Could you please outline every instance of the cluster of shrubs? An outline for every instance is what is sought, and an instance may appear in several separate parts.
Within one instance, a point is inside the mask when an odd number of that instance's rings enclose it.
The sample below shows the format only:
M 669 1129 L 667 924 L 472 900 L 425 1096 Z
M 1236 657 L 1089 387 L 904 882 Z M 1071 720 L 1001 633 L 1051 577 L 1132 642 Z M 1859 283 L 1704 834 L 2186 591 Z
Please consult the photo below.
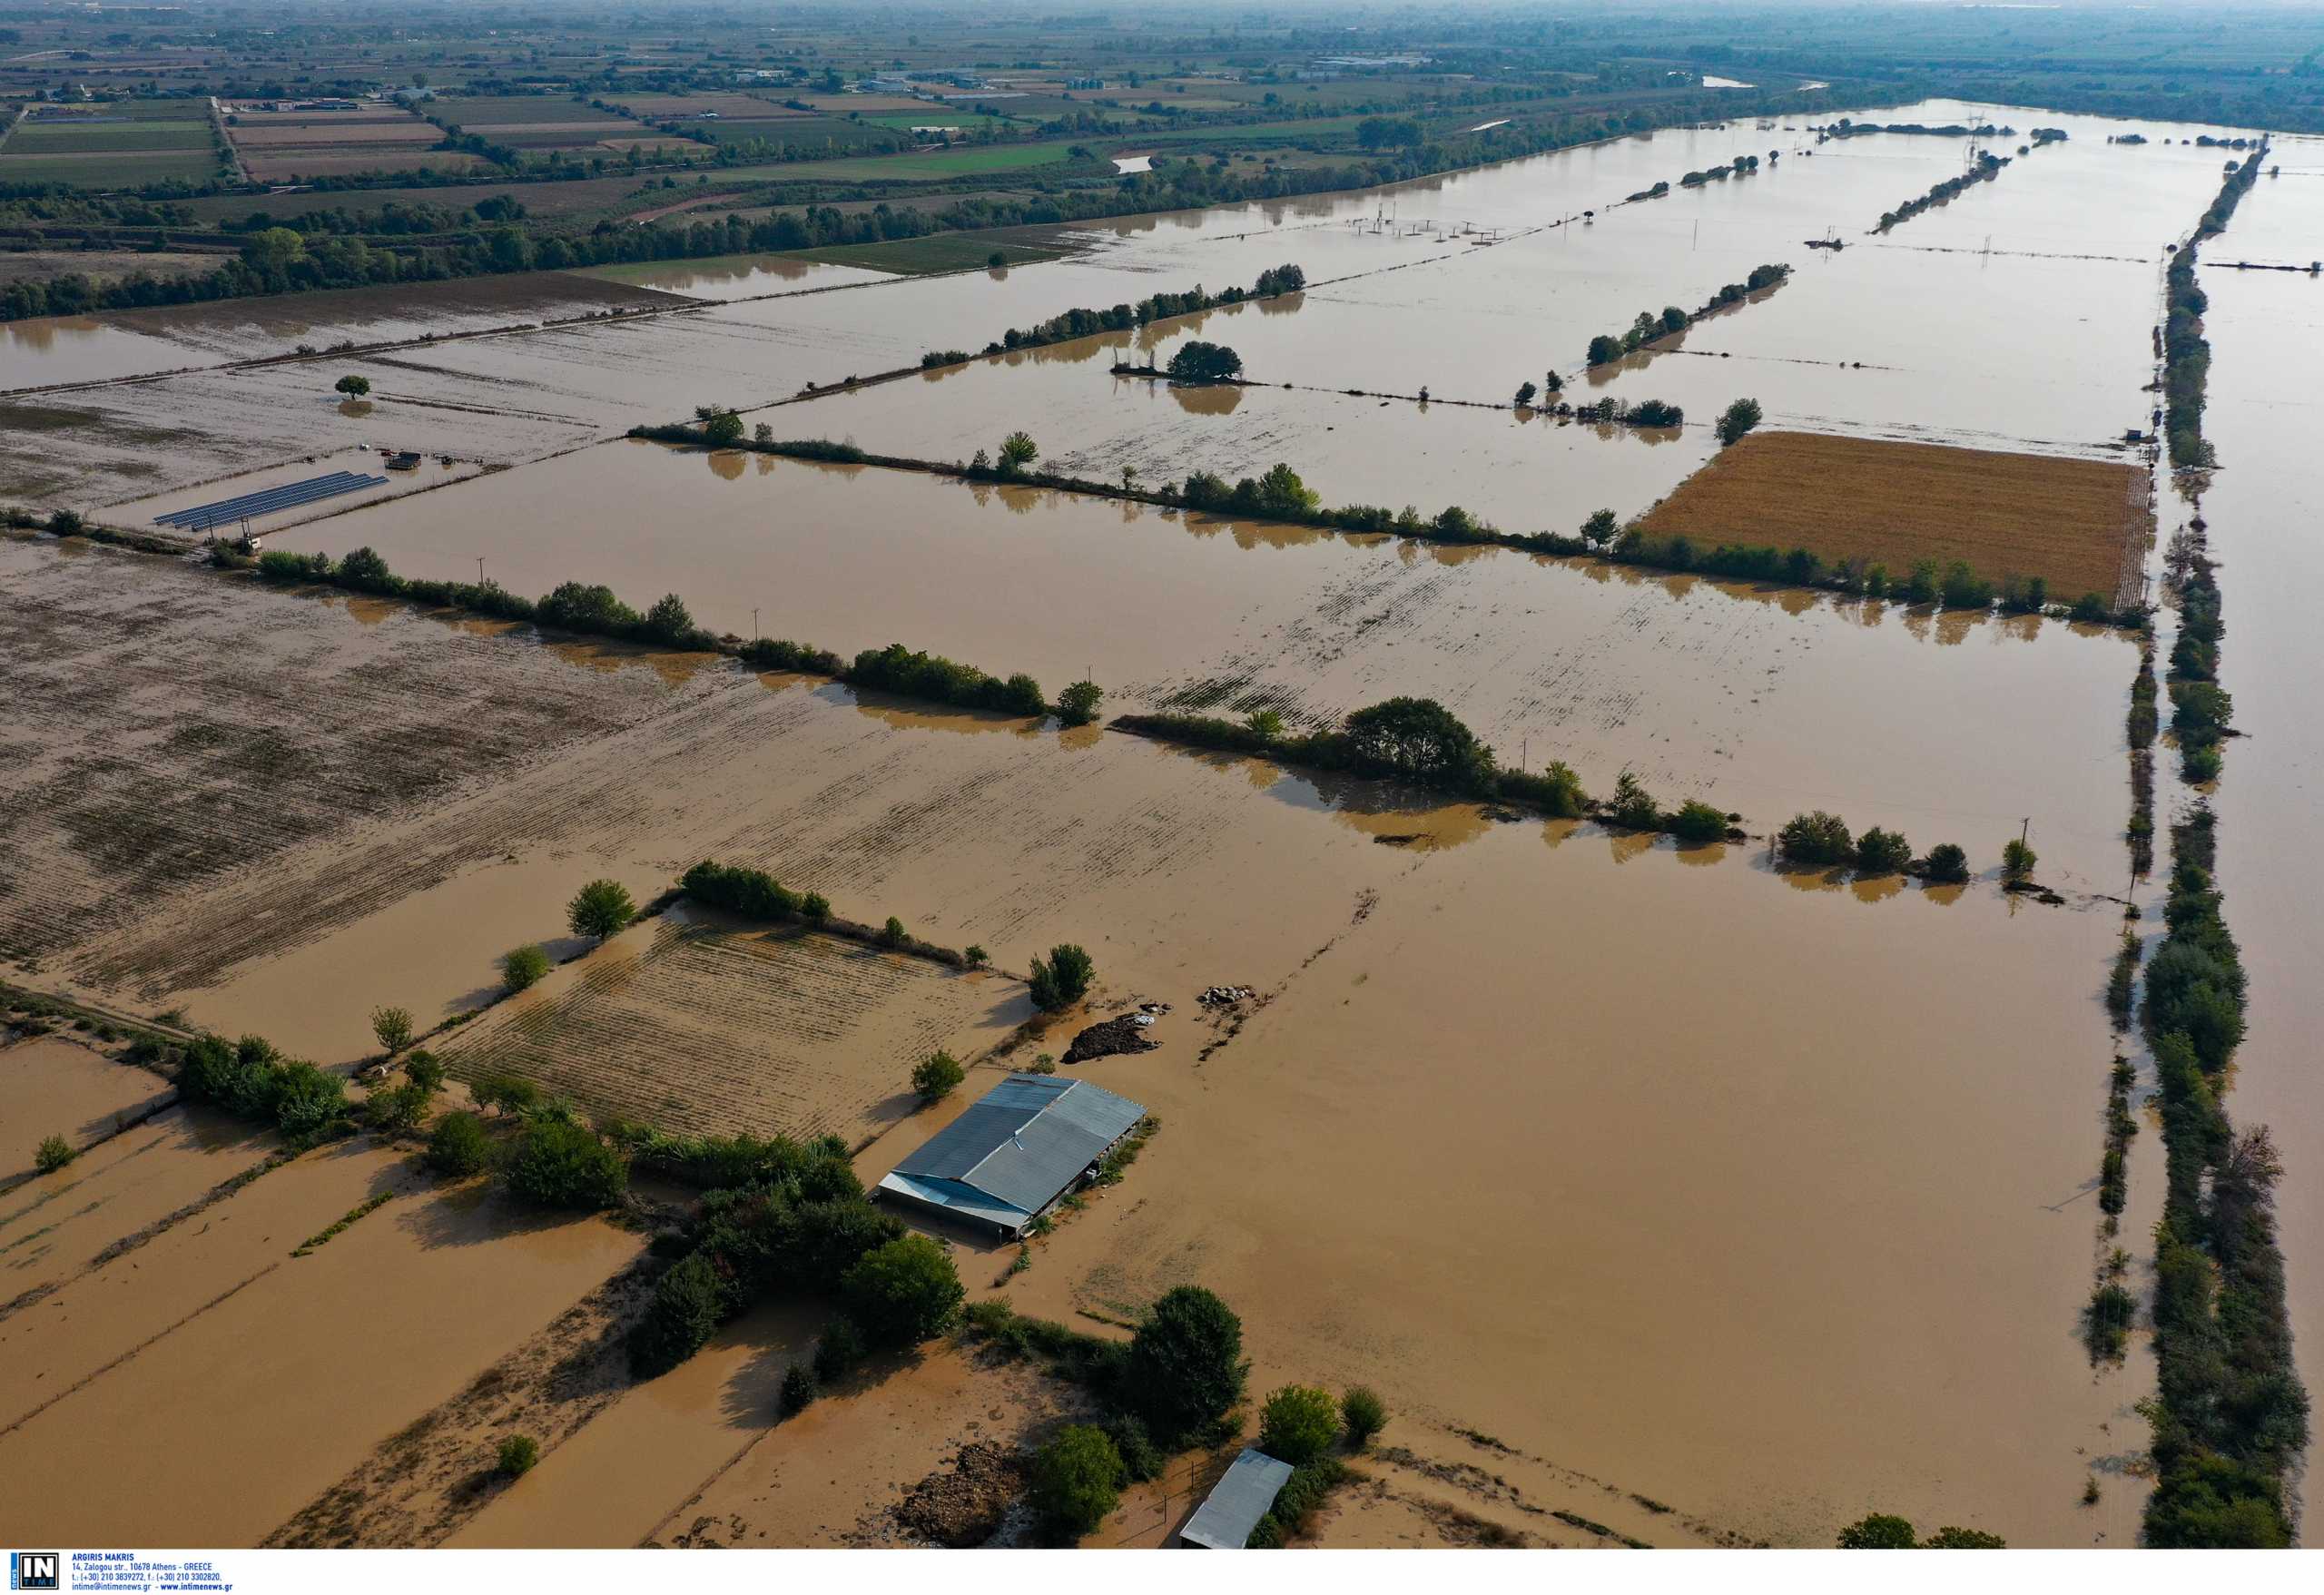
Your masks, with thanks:
M 2061 615 L 2080 622 L 2103 623 L 2118 619 L 2102 596 L 2088 592 L 2065 609 L 2052 605 L 2045 577 L 2005 576 L 1999 584 L 1980 576 L 1964 560 L 1940 566 L 1933 560 L 1917 561 L 1900 580 L 1884 564 L 1853 559 L 1829 564 L 1807 548 L 1717 545 L 1706 550 L 1683 535 L 1658 538 L 1635 529 L 1610 528 L 1617 538 L 1607 556 L 1617 562 L 1752 580 L 1779 581 L 1882 599 L 1959 609 L 1987 610 L 1998 604 L 2006 613 Z
M 1009 329 L 1002 339 L 986 345 L 985 354 L 1049 345 L 1109 332 L 1132 330 L 1157 320 L 1259 298 L 1294 291 L 1305 286 L 1304 270 L 1294 263 L 1263 271 L 1250 292 L 1234 286 L 1214 295 L 1199 286 L 1179 293 L 1158 293 L 1133 304 L 1120 303 L 1108 309 L 1076 308 L 1028 329 Z
M 675 1243 L 684 1255 L 662 1276 L 647 1311 L 629 1335 L 627 1354 L 635 1377 L 652 1378 L 686 1361 L 724 1324 L 776 1289 L 841 1299 L 844 1314 L 826 1328 L 812 1374 L 785 1382 L 784 1404 L 794 1411 L 872 1351 L 908 1346 L 945 1330 L 959 1313 L 964 1292 L 948 1252 L 926 1236 L 908 1234 L 900 1221 L 872 1206 L 854 1175 L 844 1143 L 831 1136 L 803 1144 L 780 1137 L 748 1146 L 749 1161 L 735 1182 L 707 1192 L 686 1234 Z M 745 1149 L 737 1142 L 726 1149 L 738 1159 Z
M 1991 180 L 2008 163 L 2010 157 L 1996 157 L 1989 152 L 1981 152 L 1976 163 L 1967 173 L 1936 182 L 1925 194 L 1908 201 L 1894 210 L 1884 213 L 1875 231 L 1883 233 L 1935 206 L 1948 202 L 1976 183 Z
M 783 887 L 773 877 L 760 870 L 704 861 L 689 868 L 680 879 L 679 887 L 688 895 L 711 905 L 744 917 L 764 921 L 803 920 L 818 924 L 831 918 L 829 901 L 817 892 L 799 893 Z
M 1909 1521 L 1895 1514 L 1872 1513 L 1843 1529 L 1837 1539 L 1838 1550 L 2006 1549 L 2006 1541 L 1988 1532 L 1945 1525 L 1924 1541 Z
M 2142 1408 L 2150 1420 L 2156 1484 L 2145 1514 L 2145 1541 L 2158 1547 L 2284 1547 L 2291 1541 L 2283 1486 L 2307 1442 L 2309 1402 L 2294 1362 L 2272 1195 L 2282 1167 L 2265 1127 L 2236 1135 L 2220 1101 L 2229 1062 L 2243 1031 L 2244 974 L 2211 878 L 2216 849 L 2214 815 L 2202 805 L 2172 830 L 2173 874 L 2165 911 L 2169 930 L 2149 966 L 2144 1016 L 2158 1071 L 2167 1174 L 2162 1216 L 2156 1226 L 2155 1341 L 2158 1394 Z
M 1867 876 L 1906 872 L 1914 865 L 1910 844 L 1902 834 L 1875 826 L 1856 838 L 1840 817 L 1820 810 L 1796 814 L 1778 832 L 1777 848 L 1783 857 L 1793 861 L 1821 865 L 1850 865 Z M 1956 844 L 1939 844 L 1923 865 L 1930 879 L 1945 883 L 1967 880 L 1965 854 Z
M 1755 174 L 1760 164 L 1760 157 L 1747 154 L 1738 156 L 1731 162 L 1712 168 L 1690 171 L 1683 175 L 1679 184 L 1683 188 L 1699 187 L 1712 182 L 1723 181 L 1731 176 L 1747 176 Z
M 1039 716 L 1049 713 L 1049 705 L 1037 680 L 1020 672 L 1002 680 L 974 667 L 893 643 L 883 649 L 869 649 L 858 654 L 842 676 L 852 685 L 870 687 L 925 700 L 1008 714 Z
M 1645 399 L 1634 403 L 1617 398 L 1610 397 L 1577 404 L 1557 406 L 1557 413 L 1585 423 L 1626 425 L 1640 428 L 1667 428 L 1681 426 L 1685 420 L 1683 408 L 1658 399 Z
M 705 861 L 689 868 L 678 883 L 679 889 L 700 901 L 747 918 L 776 922 L 798 920 L 833 934 L 961 968 L 977 968 L 985 962 L 984 950 L 972 946 L 964 952 L 912 937 L 900 920 L 891 915 L 880 928 L 834 916 L 828 901 L 818 892 L 794 892 L 761 870 Z
M 2132 809 L 2125 832 L 2134 875 L 2144 877 L 2152 868 L 2154 825 L 2153 743 L 2158 731 L 2158 686 L 2152 645 L 2142 648 L 2139 671 L 2133 681 L 2131 704 L 2126 716 L 2126 737 L 2130 750 Z M 2122 1013 L 2117 1017 L 2127 1017 L 2127 993 Z
M 247 1121 L 276 1128 L 292 1146 L 310 1145 L 354 1129 L 354 1111 L 340 1079 L 306 1060 L 286 1058 L 262 1038 L 251 1034 L 231 1045 L 220 1037 L 204 1035 L 183 1047 L 175 1075 L 183 1096 L 217 1107 Z
M 1765 263 L 1751 270 L 1744 282 L 1725 284 L 1706 304 L 1690 313 L 1673 304 L 1658 312 L 1640 310 L 1631 326 L 1620 334 L 1600 334 L 1589 340 L 1587 361 L 1592 367 L 1609 364 L 1659 339 L 1682 331 L 1699 318 L 1741 300 L 1750 292 L 1784 281 L 1792 271 L 1787 263 Z M 1690 172 L 1683 182 L 1690 187 L 1711 176 L 1724 178 L 1730 169 L 1722 166 L 1709 174 Z M 1757 158 L 1742 157 L 1756 170 Z M 1640 422 L 1643 426 L 1666 423 Z

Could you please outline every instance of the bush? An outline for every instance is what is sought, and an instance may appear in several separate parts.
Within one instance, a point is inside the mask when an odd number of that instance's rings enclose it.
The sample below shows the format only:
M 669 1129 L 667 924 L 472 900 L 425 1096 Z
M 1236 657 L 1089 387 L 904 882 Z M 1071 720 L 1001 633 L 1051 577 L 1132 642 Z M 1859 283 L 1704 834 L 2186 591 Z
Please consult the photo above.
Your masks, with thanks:
M 498 1073 L 482 1077 L 471 1087 L 471 1095 L 479 1106 L 490 1108 L 504 1115 L 524 1114 L 538 1104 L 541 1098 L 539 1088 L 533 1082 L 513 1074 Z
M 425 1160 L 438 1173 L 451 1177 L 466 1177 L 483 1170 L 489 1159 L 490 1147 L 480 1119 L 471 1113 L 456 1111 L 440 1119 L 431 1133 Z
M 1728 822 L 1724 812 L 1699 799 L 1689 799 L 1669 818 L 1669 829 L 1684 842 L 1706 842 L 1720 839 L 1725 835 Z
M 504 1438 L 498 1450 L 497 1469 L 502 1475 L 511 1478 L 519 1477 L 532 1469 L 538 1462 L 539 1449 L 536 1441 L 529 1437 L 518 1435 Z
M 402 1007 L 382 1007 L 373 1009 L 369 1017 L 373 1033 L 384 1049 L 392 1055 L 410 1044 L 415 1026 L 410 1012 Z
M 1926 857 L 1925 865 L 1927 879 L 1937 883 L 1961 883 L 1970 879 L 1965 851 L 1956 844 L 1944 843 L 1933 847 Z
M 1062 724 L 1068 726 L 1078 726 L 1088 724 L 1096 719 L 1103 693 L 1094 682 L 1084 680 L 1072 683 L 1059 695 L 1055 711 Z
M 1797 815 L 1785 825 L 1778 836 L 1778 845 L 1784 857 L 1797 861 L 1817 864 L 1838 864 L 1849 861 L 1855 855 L 1854 841 L 1846 825 L 1837 817 L 1820 810 Z
M 1738 398 L 1721 415 L 1717 424 L 1717 434 L 1723 446 L 1732 445 L 1757 427 L 1762 419 L 1762 409 L 1754 399 Z
M 1342 1420 L 1351 1448 L 1363 1450 L 1385 1426 L 1388 1415 L 1383 1400 L 1368 1386 L 1357 1385 L 1349 1388 L 1342 1396 L 1340 1405 Z
M 1940 591 L 1945 607 L 1984 609 L 1991 606 L 1994 596 L 1993 584 L 1975 576 L 1967 563 L 1955 561 L 1947 567 Z
M 35 1157 L 35 1166 L 39 1174 L 45 1175 L 64 1167 L 77 1157 L 78 1151 L 60 1135 L 53 1134 L 43 1138 L 38 1145 Z
M 525 989 L 546 976 L 552 965 L 545 949 L 537 944 L 528 944 L 511 950 L 500 959 L 500 968 L 505 989 L 512 993 Z
M 1657 830 L 1662 825 L 1662 812 L 1659 804 L 1632 772 L 1625 770 L 1620 775 L 1614 795 L 1607 806 L 1606 818 L 1613 823 L 1637 830 Z
M 1052 1527 L 1078 1535 L 1094 1531 L 1118 1505 L 1127 1469 L 1111 1439 L 1101 1429 L 1083 1424 L 1069 1425 L 1036 1455 L 1031 1471 L 1030 1500 L 1035 1508 Z
M 640 1380 L 655 1378 L 688 1360 L 715 1332 L 734 1307 L 726 1283 L 704 1250 L 695 1250 L 663 1275 L 648 1309 L 630 1333 L 626 1345 L 633 1377 Z
M 1910 1521 L 1890 1514 L 1872 1513 L 1845 1528 L 1838 1536 L 1837 1548 L 1844 1550 L 1917 1549 L 1917 1538 Z
M 891 915 L 886 921 L 877 935 L 880 945 L 892 948 L 902 946 L 911 940 L 908 931 L 899 918 Z
M 813 1373 L 821 1383 L 826 1384 L 837 1382 L 861 1364 L 867 1354 L 862 1336 L 852 1320 L 842 1316 L 832 1319 L 826 1326 L 818 1342 L 813 1359 Z
M 1901 873 L 1912 860 L 1909 843 L 1900 833 L 1876 827 L 1868 828 L 1857 841 L 1856 860 L 1858 869 L 1868 875 Z
M 1121 1459 L 1127 1479 L 1133 1482 L 1148 1482 L 1161 1475 L 1168 1459 L 1153 1442 L 1145 1423 L 1133 1413 L 1117 1413 L 1107 1419 L 1102 1426 Z
M 627 1189 L 627 1168 L 620 1155 L 586 1127 L 560 1118 L 542 1117 L 528 1121 L 511 1149 L 505 1174 L 511 1190 L 525 1199 L 544 1206 L 594 1212 L 619 1202 Z
M 642 628 L 649 639 L 668 645 L 678 645 L 693 641 L 698 634 L 693 617 L 681 598 L 674 593 L 665 595 L 650 608 L 642 623 Z
M 1335 1444 L 1341 1429 L 1337 1405 L 1324 1389 L 1294 1384 L 1282 1387 L 1268 1397 L 1262 1413 L 1258 1443 L 1261 1450 L 1296 1467 L 1326 1453 Z
M 375 1134 L 392 1137 L 416 1128 L 424 1117 L 431 1092 L 413 1082 L 399 1087 L 374 1088 L 369 1095 L 364 1108 L 369 1126 Z
M 923 1104 L 932 1104 L 948 1095 L 960 1084 L 965 1077 L 963 1068 L 947 1052 L 940 1050 L 931 1055 L 913 1068 L 911 1078 L 911 1084 Z
M 573 933 L 602 940 L 625 928 L 635 916 L 635 907 L 625 889 L 615 881 L 601 878 L 584 884 L 568 904 L 568 925 Z
M 1160 1297 L 1133 1336 L 1124 1373 L 1126 1401 L 1166 1442 L 1182 1440 L 1220 1419 L 1242 1396 L 1248 1364 L 1243 1362 L 1240 1318 L 1215 1294 L 1200 1286 L 1181 1285 Z
M 786 1416 L 794 1414 L 812 1404 L 821 1394 L 820 1383 L 812 1368 L 806 1363 L 795 1363 L 787 1369 L 781 1383 L 780 1394 L 781 1412 Z
M 1367 773 L 1404 777 L 1457 791 L 1480 791 L 1492 773 L 1492 755 L 1464 724 L 1435 700 L 1399 696 L 1350 714 L 1343 725 L 1344 743 L 1352 763 Z
M 1078 944 L 1059 944 L 1052 949 L 1047 961 L 1038 957 L 1032 960 L 1029 980 L 1033 1001 L 1041 1011 L 1055 1012 L 1067 1009 L 1086 995 L 1094 979 L 1094 962 Z
M 906 1235 L 864 1254 L 840 1281 L 851 1314 L 872 1344 L 895 1346 L 915 1344 L 940 1333 L 956 1318 L 965 1294 L 951 1258 L 936 1242 L 921 1235 Z
M 409 1083 L 431 1096 L 443 1088 L 447 1077 L 444 1065 L 430 1052 L 421 1049 L 411 1053 L 403 1060 L 403 1069 Z

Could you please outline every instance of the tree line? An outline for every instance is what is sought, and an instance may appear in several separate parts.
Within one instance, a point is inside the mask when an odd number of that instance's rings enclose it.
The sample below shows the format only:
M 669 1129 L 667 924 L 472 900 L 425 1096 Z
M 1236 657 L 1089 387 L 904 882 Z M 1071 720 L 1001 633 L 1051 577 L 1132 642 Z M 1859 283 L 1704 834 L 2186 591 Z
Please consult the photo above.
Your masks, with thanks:
M 1601 334 L 1590 339 L 1586 362 L 1592 367 L 1607 365 L 1646 345 L 1685 330 L 1697 320 L 1743 300 L 1748 293 L 1786 281 L 1792 269 L 1785 263 L 1766 263 L 1753 269 L 1743 283 L 1728 283 L 1691 314 L 1677 306 L 1667 306 L 1659 313 L 1641 310 L 1630 328 L 1619 334 Z
M 1000 338 L 987 344 L 982 352 L 988 355 L 1022 349 L 1037 348 L 1110 332 L 1134 330 L 1163 319 L 1189 314 L 1252 299 L 1268 298 L 1302 290 L 1306 281 L 1303 269 L 1295 263 L 1263 270 L 1250 291 L 1235 286 L 1213 294 L 1198 284 L 1184 292 L 1157 292 L 1133 304 L 1120 303 L 1107 309 L 1076 308 L 1026 329 L 1010 328 Z M 922 367 L 945 364 L 968 358 L 958 351 L 941 351 L 940 355 L 922 357 Z

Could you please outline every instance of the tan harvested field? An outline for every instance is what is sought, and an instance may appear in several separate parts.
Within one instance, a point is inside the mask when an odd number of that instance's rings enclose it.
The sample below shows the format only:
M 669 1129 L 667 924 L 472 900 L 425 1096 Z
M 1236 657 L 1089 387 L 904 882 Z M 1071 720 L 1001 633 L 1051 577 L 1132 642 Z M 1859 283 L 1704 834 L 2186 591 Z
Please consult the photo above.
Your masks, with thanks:
M 517 1073 L 589 1108 L 681 1134 L 838 1135 L 852 1144 L 898 1123 L 918 1106 L 908 1082 L 912 1065 L 942 1049 L 969 1062 L 1033 1013 L 1020 981 L 995 972 L 969 972 L 803 930 L 773 931 L 666 917 L 634 929 L 487 1016 L 443 1051 L 454 1076 L 472 1082 L 492 1073 Z
M 163 278 L 202 274 L 213 271 L 233 256 L 223 251 L 157 251 L 117 250 L 47 250 L 0 251 L 0 286 L 17 281 L 41 281 L 64 273 L 79 273 L 97 282 L 109 282 L 140 271 Z
M 1986 579 L 2042 576 L 2054 603 L 2095 592 L 2111 604 L 2136 596 L 2137 570 L 2152 529 L 2143 468 L 2132 465 L 1819 434 L 1761 430 L 1718 454 L 1639 522 L 1653 537 L 1686 537 L 1705 551 L 1717 545 L 1808 548 L 1827 560 L 1885 564 L 1893 580 L 1901 580 L 1919 561 L 1965 562 Z
M 279 117 L 245 116 L 227 131 L 237 146 L 304 146 L 321 147 L 359 144 L 388 144 L 438 142 L 444 136 L 440 130 L 409 114 L 363 118 L 285 115 Z

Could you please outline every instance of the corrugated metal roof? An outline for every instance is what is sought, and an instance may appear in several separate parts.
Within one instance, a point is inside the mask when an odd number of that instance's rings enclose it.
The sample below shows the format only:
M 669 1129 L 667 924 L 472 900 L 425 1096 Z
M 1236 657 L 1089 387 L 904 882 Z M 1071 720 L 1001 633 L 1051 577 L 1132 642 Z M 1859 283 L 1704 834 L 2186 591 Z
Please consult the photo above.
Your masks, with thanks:
M 1082 1080 L 1019 1073 L 1011 1075 L 897 1167 L 893 1174 L 923 1184 L 955 1184 L 1027 1215 L 1039 1212 L 1145 1116 L 1144 1107 Z
M 897 1171 L 881 1178 L 878 1189 L 1016 1230 L 1031 1219 L 1032 1213 L 989 1196 L 954 1180 L 923 1180 Z
M 1181 1541 L 1207 1549 L 1244 1549 L 1251 1532 L 1272 1506 L 1294 1471 L 1292 1465 L 1251 1448 L 1244 1449 L 1180 1533 Z

